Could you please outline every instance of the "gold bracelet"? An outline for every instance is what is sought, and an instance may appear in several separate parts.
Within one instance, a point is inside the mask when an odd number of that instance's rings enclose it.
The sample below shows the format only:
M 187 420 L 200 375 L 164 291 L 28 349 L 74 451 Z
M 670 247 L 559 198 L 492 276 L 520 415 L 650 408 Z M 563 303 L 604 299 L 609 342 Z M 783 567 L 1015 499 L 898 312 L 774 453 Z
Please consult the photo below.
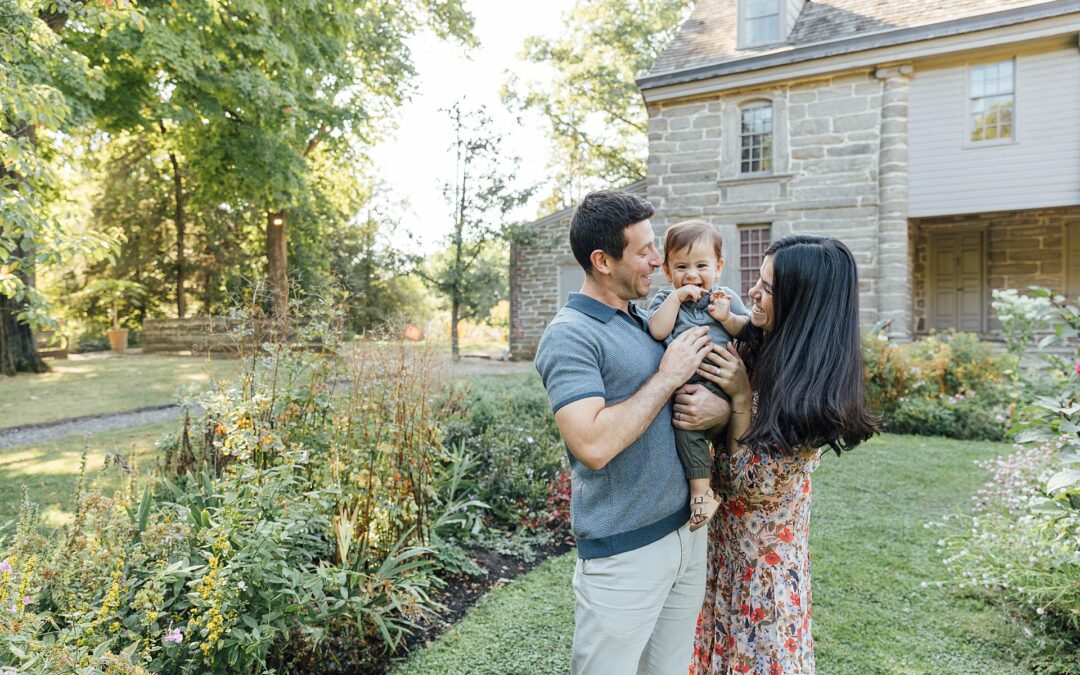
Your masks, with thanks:
M 741 411 L 732 409 L 730 414 L 748 414 L 749 411 Z

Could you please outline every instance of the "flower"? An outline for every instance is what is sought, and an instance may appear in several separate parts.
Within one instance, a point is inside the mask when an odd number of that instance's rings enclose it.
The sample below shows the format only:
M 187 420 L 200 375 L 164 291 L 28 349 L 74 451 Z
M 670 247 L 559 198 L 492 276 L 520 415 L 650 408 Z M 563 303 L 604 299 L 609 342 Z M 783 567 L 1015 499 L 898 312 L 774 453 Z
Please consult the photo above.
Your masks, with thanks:
M 762 621 L 766 617 L 766 613 L 764 609 L 760 607 L 753 609 L 750 617 L 753 622 L 758 622 Z
M 236 585 L 239 590 L 242 591 L 246 590 L 247 587 L 246 584 L 243 580 L 240 580 Z
M 180 644 L 183 640 L 183 635 L 181 631 L 177 628 L 173 628 L 164 636 L 161 641 L 176 644 Z
M 792 638 L 788 638 L 785 642 L 784 646 L 789 652 L 793 652 L 797 651 L 798 647 L 796 641 Z
M 24 606 L 31 604 L 31 598 L 29 595 L 25 595 L 22 601 Z
M 748 616 L 750 613 L 750 609 L 749 604 L 743 603 L 740 606 L 740 616 Z
M 789 528 L 785 528 L 778 534 L 778 538 L 783 542 L 788 543 L 793 540 L 793 534 Z
M 0 562 L 0 572 L 6 573 L 12 571 L 12 567 L 9 561 L 6 559 Z
M 744 572 L 742 578 L 743 581 L 749 581 L 752 579 L 754 572 L 755 567 L 747 567 Z
M 729 508 L 730 509 L 730 513 L 736 517 L 740 517 L 744 516 L 746 512 L 745 508 L 741 501 L 735 500 L 737 501 L 732 502 Z
M 1078 362 L 1076 366 L 1075 372 L 1079 375 L 1080 375 L 1080 362 Z
M 781 561 L 781 557 L 774 551 L 770 551 L 764 558 L 765 562 L 771 565 L 778 565 Z

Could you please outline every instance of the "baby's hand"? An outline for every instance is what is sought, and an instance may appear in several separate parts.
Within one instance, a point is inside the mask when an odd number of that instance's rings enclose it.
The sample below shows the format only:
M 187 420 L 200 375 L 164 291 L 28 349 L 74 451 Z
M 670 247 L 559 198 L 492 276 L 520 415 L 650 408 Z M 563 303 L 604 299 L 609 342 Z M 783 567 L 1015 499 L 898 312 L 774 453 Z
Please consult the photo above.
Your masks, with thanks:
M 690 284 L 680 287 L 677 291 L 680 302 L 694 301 L 695 302 L 699 300 L 705 291 L 700 287 Z
M 726 321 L 731 315 L 731 296 L 721 290 L 714 290 L 710 297 L 710 303 L 708 307 L 708 313 L 713 319 L 719 322 Z

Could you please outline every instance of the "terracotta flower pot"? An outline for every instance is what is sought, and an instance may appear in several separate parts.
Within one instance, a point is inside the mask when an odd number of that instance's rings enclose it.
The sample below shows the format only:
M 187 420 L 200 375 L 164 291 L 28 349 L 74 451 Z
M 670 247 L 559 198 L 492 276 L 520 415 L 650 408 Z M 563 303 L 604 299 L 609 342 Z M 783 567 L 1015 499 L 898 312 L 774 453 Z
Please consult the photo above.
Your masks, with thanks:
M 120 352 L 126 350 L 128 341 L 128 329 L 107 330 L 107 336 L 109 340 L 111 350 L 113 351 Z

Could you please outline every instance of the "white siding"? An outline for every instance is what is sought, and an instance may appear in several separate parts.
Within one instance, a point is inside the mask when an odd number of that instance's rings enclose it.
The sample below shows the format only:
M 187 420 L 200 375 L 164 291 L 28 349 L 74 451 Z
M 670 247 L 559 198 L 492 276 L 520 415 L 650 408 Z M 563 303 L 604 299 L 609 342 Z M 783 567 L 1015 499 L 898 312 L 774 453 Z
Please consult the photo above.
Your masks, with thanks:
M 1080 204 L 1080 54 L 1076 48 L 1016 56 L 1016 143 L 978 147 L 967 143 L 966 107 L 967 83 L 965 64 L 935 68 L 916 65 L 910 91 L 909 130 L 909 216 L 916 217 L 1071 205 Z

